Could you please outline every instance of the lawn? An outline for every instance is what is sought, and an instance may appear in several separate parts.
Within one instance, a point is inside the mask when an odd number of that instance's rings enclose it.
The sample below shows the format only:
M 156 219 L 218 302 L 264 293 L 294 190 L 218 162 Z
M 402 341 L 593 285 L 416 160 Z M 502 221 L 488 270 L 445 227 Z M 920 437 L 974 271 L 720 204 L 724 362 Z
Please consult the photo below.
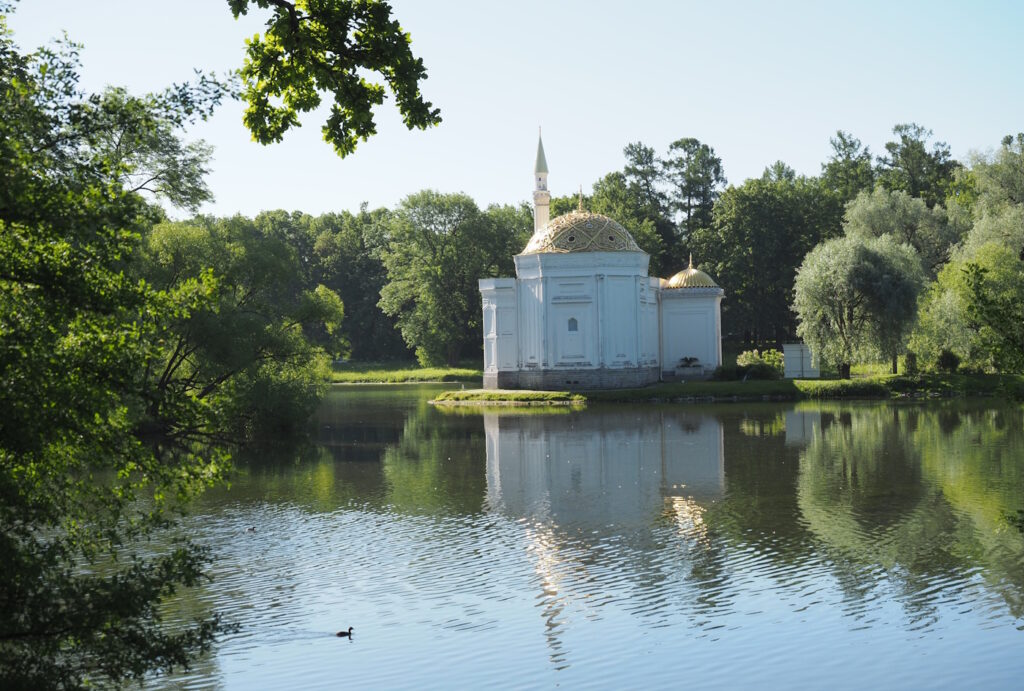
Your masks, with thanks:
M 453 382 L 469 382 L 479 384 L 482 380 L 482 370 L 470 366 L 450 367 L 420 367 L 416 362 L 401 361 L 397 362 L 347 362 L 336 364 L 331 372 L 331 382 L 340 384 L 373 383 Z

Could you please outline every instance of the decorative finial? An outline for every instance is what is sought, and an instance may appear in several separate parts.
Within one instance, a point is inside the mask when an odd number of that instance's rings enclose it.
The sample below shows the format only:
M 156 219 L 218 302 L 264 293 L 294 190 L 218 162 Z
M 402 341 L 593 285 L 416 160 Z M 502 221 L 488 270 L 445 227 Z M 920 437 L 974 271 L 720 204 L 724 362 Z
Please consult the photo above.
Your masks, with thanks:
M 582 212 L 583 210 L 583 200 L 582 183 L 579 188 L 578 205 L 578 211 Z
M 689 256 L 689 269 L 693 270 L 693 266 L 692 251 Z

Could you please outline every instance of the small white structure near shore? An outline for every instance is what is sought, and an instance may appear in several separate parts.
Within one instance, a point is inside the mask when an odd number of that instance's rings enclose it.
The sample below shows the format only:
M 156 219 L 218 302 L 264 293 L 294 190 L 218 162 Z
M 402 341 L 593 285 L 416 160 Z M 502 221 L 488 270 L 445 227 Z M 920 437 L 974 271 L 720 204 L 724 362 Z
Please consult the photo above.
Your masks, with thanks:
M 535 231 L 525 249 L 515 257 L 516 277 L 479 280 L 483 306 L 484 388 L 565 389 L 637 387 L 676 377 L 680 366 L 688 377 L 705 377 L 721 364 L 721 331 L 720 304 L 725 292 L 706 274 L 691 266 L 667 280 L 648 276 L 649 259 L 625 228 L 606 216 L 579 209 L 549 221 L 550 194 L 547 189 L 547 165 L 542 145 L 539 141 L 535 174 Z
M 820 370 L 808 345 L 797 343 L 787 343 L 783 345 L 784 363 L 784 379 L 801 379 L 820 378 Z

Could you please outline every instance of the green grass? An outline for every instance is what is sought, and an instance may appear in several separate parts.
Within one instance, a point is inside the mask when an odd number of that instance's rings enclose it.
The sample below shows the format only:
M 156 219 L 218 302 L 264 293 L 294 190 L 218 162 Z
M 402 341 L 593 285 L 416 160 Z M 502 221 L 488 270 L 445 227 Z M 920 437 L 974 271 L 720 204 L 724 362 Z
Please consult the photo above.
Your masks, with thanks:
M 334 366 L 330 379 L 334 383 L 402 383 L 425 382 L 480 382 L 483 376 L 482 370 L 469 367 L 422 367 L 407 361 L 399 362 L 348 362 Z
M 586 402 L 587 397 L 582 394 L 565 391 L 495 390 L 481 390 L 473 390 L 445 391 L 440 393 L 434 401 L 447 403 L 468 401 L 481 402 L 498 402 L 539 405 L 562 404 L 581 404 Z
M 469 390 L 442 392 L 436 400 L 440 403 L 461 402 L 486 405 L 491 403 L 584 404 L 590 402 L 637 402 L 761 400 L 889 399 L 920 397 L 999 397 L 1024 402 L 1024 375 L 933 374 L 911 376 L 899 375 L 878 375 L 842 380 L 835 379 L 756 381 L 713 381 L 657 384 L 645 388 L 591 391 L 509 391 Z
M 886 376 L 891 374 L 891 362 L 885 363 L 869 363 L 855 364 L 851 365 L 851 377 L 856 378 L 869 377 Z M 903 363 L 900 363 L 901 369 Z

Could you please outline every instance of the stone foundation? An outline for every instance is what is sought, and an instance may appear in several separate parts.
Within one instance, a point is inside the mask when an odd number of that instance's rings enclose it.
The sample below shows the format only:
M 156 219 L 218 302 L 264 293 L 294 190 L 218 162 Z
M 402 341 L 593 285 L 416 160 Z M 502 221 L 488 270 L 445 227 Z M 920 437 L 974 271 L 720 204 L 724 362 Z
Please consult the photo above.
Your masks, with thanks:
M 714 370 L 708 370 L 699 368 L 677 368 L 673 370 L 668 370 L 662 371 L 661 376 L 662 381 L 668 382 L 689 381 L 699 381 L 710 380 L 714 374 Z
M 572 390 L 633 388 L 645 386 L 658 382 L 660 375 L 660 367 L 617 369 L 602 368 L 594 369 L 576 369 L 536 370 L 485 372 L 483 379 L 484 389 Z

